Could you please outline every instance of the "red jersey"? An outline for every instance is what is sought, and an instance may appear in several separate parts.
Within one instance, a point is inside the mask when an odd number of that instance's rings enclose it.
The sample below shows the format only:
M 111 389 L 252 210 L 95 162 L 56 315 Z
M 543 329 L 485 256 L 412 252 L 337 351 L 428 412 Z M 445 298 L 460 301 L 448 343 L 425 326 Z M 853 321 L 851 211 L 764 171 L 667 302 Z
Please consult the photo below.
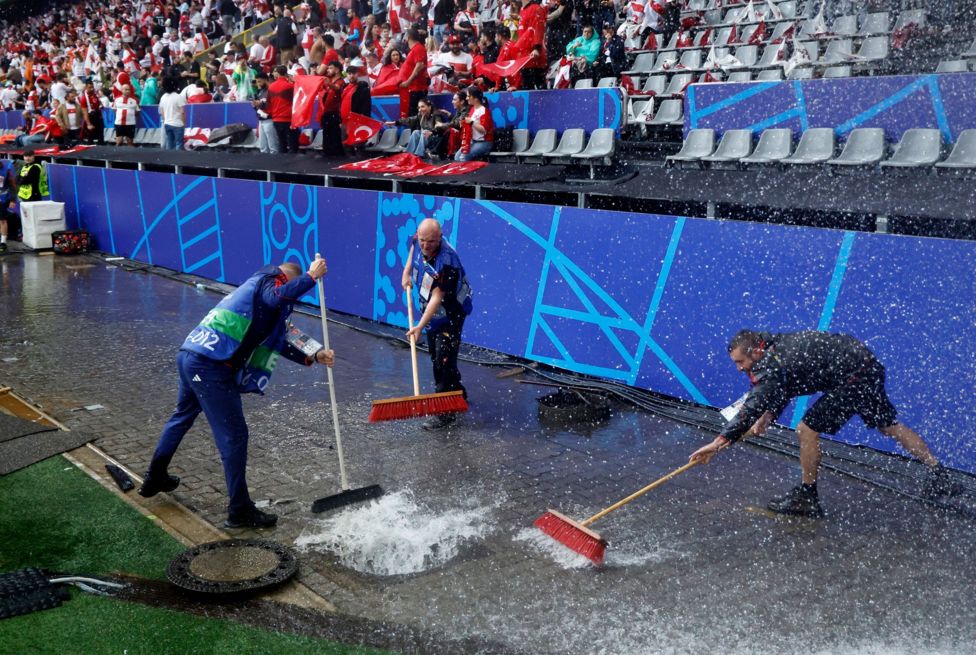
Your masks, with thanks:
M 541 56 L 533 58 L 524 68 L 546 68 L 546 53 L 544 42 L 546 23 L 548 10 L 537 2 L 533 2 L 522 8 L 519 19 L 519 35 L 516 44 L 520 57 L 529 56 L 536 47 L 541 51 Z
M 277 122 L 291 122 L 292 116 L 292 108 L 294 93 L 294 84 L 285 77 L 279 77 L 268 86 L 268 113 L 272 121 Z
M 426 91 L 429 86 L 429 78 L 426 70 L 428 55 L 427 51 L 423 44 L 417 43 L 412 47 L 400 69 L 400 79 L 401 83 L 407 80 L 414 70 L 418 63 L 421 65 L 421 71 L 414 78 L 407 90 L 413 92 Z

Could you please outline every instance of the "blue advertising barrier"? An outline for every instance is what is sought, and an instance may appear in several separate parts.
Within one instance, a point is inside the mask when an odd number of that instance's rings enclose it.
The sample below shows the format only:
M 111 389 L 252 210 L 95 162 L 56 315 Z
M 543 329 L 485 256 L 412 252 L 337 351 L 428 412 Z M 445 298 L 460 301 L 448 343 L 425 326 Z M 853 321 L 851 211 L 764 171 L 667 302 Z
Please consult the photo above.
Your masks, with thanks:
M 265 264 L 291 260 L 305 267 L 318 251 L 330 260 L 330 305 L 337 310 L 396 325 L 405 325 L 405 304 L 398 285 L 410 238 L 422 217 L 435 216 L 464 261 L 475 295 L 475 311 L 466 324 L 464 338 L 470 343 L 700 403 L 723 407 L 746 390 L 749 381 L 735 370 L 724 349 L 730 336 L 742 327 L 783 331 L 814 328 L 850 333 L 865 340 L 887 366 L 889 392 L 904 421 L 921 432 L 947 465 L 976 474 L 976 329 L 972 320 L 975 298 L 976 242 L 464 199 L 51 164 L 52 198 L 65 203 L 68 224 L 92 231 L 98 248 L 142 261 L 236 284 Z M 893 443 L 854 420 L 837 435 L 839 440 L 893 451 Z M 808 400 L 789 406 L 779 420 L 796 425 Z
M 685 136 L 690 128 L 714 128 L 718 136 L 730 129 L 750 129 L 756 132 L 772 127 L 791 128 L 795 137 L 809 128 L 827 127 L 834 128 L 838 137 L 844 137 L 853 129 L 861 127 L 883 127 L 888 141 L 897 141 L 908 128 L 935 128 L 940 130 L 946 143 L 953 143 L 963 129 L 976 128 L 976 105 L 973 101 L 973 91 L 976 87 L 976 73 L 954 73 L 916 76 L 882 76 L 796 81 L 702 84 L 689 87 L 685 102 Z
M 598 128 L 608 127 L 619 131 L 623 121 L 623 108 L 621 92 L 615 88 L 577 90 L 521 91 L 486 94 L 496 127 L 526 128 L 533 132 L 545 128 L 554 128 L 561 132 L 567 128 L 580 127 L 590 132 Z M 258 126 L 255 113 L 249 103 L 201 103 L 186 105 L 187 127 L 214 128 L 233 123 L 244 123 L 252 127 Z M 382 122 L 399 118 L 399 98 L 395 96 L 373 97 L 373 117 Z M 158 106 L 148 105 L 141 108 L 137 127 L 160 128 Z M 451 110 L 451 94 L 431 95 L 435 107 Z M 103 115 L 106 128 L 114 127 L 114 111 L 105 108 Z

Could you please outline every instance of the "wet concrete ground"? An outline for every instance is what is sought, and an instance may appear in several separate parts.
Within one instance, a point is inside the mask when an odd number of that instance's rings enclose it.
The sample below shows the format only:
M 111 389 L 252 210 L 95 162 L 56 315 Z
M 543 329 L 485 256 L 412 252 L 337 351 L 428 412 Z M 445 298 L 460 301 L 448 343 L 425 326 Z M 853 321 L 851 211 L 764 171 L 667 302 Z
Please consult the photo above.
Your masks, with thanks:
M 604 428 L 576 433 L 539 426 L 535 398 L 549 391 L 496 378 L 499 368 L 462 365 L 472 407 L 452 431 L 430 435 L 415 421 L 367 424 L 371 400 L 409 394 L 409 353 L 387 341 L 335 325 L 329 332 L 339 357 L 335 372 L 349 476 L 353 486 L 380 483 L 389 493 L 408 490 L 434 512 L 473 507 L 486 510 L 488 530 L 444 566 L 409 575 L 374 577 L 340 566 L 332 553 L 303 552 L 301 579 L 348 614 L 462 638 L 480 637 L 532 653 L 967 653 L 976 641 L 976 536 L 974 520 L 928 507 L 863 483 L 825 473 L 819 485 L 828 516 L 822 521 L 776 519 L 752 510 L 796 482 L 797 462 L 744 444 L 706 467 L 694 469 L 594 526 L 611 542 L 605 569 L 568 569 L 527 540 L 532 521 L 550 506 L 576 517 L 585 517 L 685 462 L 689 453 L 710 436 L 641 412 L 619 410 Z M 97 445 L 134 470 L 144 471 L 160 430 L 176 402 L 175 353 L 183 337 L 220 297 L 156 275 L 129 272 L 92 258 L 10 255 L 0 258 L 0 378 L 73 428 L 99 435 Z M 244 404 L 251 428 L 249 480 L 254 499 L 271 501 L 283 520 L 261 536 L 288 543 L 316 529 L 318 518 L 308 512 L 312 500 L 339 491 L 324 373 L 282 362 L 266 398 L 248 398 Z M 216 525 L 224 519 L 223 471 L 202 416 L 175 458 L 172 471 L 184 480 L 173 496 Z M 313 335 L 317 319 L 297 315 L 296 322 Z M 430 391 L 429 366 L 421 362 L 422 386 Z

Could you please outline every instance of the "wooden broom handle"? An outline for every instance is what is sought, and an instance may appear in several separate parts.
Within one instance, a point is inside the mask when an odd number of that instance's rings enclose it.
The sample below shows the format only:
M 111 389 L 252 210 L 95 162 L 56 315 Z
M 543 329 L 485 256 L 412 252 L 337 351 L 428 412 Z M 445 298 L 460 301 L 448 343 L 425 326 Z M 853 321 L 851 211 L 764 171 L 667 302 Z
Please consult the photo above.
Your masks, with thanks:
M 699 464 L 697 461 L 690 461 L 685 464 L 616 503 L 585 520 L 580 525 L 587 526 L 599 519 L 650 491 L 683 472 Z M 731 442 L 720 446 L 719 451 L 727 447 Z
M 410 340 L 412 371 L 414 395 L 419 397 L 420 393 L 417 356 L 416 343 L 416 339 L 415 335 L 411 335 Z M 408 329 L 412 330 L 414 326 L 413 315 L 411 287 L 406 290 L 405 294 L 408 313 Z
M 326 367 L 336 445 L 340 474 L 340 480 L 341 490 L 345 491 L 349 489 L 345 466 L 343 449 L 332 367 Z M 326 350 L 330 350 L 330 342 L 328 332 L 326 303 L 323 278 L 316 280 L 318 290 L 323 341 L 323 345 Z M 321 259 L 320 253 L 316 253 L 315 260 Z

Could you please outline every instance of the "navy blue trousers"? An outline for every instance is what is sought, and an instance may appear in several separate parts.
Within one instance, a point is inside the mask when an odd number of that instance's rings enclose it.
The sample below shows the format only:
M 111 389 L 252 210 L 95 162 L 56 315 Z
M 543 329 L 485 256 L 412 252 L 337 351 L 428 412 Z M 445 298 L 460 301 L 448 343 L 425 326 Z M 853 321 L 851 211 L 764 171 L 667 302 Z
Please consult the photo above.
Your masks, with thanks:
M 240 392 L 235 381 L 235 372 L 227 366 L 190 352 L 180 351 L 177 357 L 177 366 L 179 374 L 179 392 L 176 410 L 165 426 L 158 443 L 149 470 L 151 475 L 163 474 L 184 437 L 201 411 L 207 416 L 222 461 L 229 498 L 228 514 L 233 517 L 254 507 L 247 488 L 245 472 L 247 458 L 248 428 L 244 417 Z

